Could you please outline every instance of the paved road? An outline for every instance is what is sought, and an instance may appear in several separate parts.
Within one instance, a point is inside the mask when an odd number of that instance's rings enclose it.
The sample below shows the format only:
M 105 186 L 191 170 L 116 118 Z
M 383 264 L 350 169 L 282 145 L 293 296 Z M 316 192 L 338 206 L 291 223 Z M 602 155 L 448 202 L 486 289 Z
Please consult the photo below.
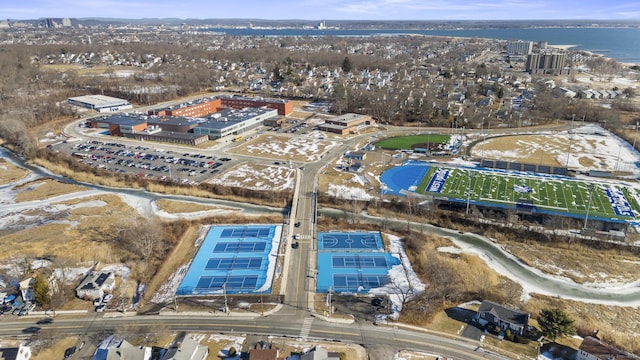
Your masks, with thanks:
M 477 342 L 458 339 L 420 331 L 391 327 L 379 327 L 368 324 L 349 324 L 329 323 L 310 316 L 308 312 L 294 310 L 306 315 L 299 321 L 294 321 L 285 310 L 270 316 L 250 318 L 242 317 L 219 317 L 202 315 L 196 316 L 181 315 L 169 316 L 131 316 L 112 318 L 89 316 L 82 318 L 56 318 L 52 324 L 36 325 L 35 320 L 3 321 L 0 336 L 14 335 L 31 326 L 39 326 L 42 335 L 49 334 L 92 335 L 126 329 L 130 331 L 147 331 L 151 329 L 159 329 L 172 332 L 214 332 L 248 334 L 260 336 L 283 336 L 295 338 L 306 338 L 334 340 L 350 343 L 360 344 L 367 348 L 372 359 L 387 359 L 391 357 L 380 357 L 381 351 L 388 350 L 395 352 L 402 349 L 414 349 L 441 355 L 453 359 L 509 359 L 479 347 Z
M 372 359 L 388 360 L 396 350 L 415 349 L 445 356 L 452 359 L 506 359 L 498 355 L 486 352 L 477 342 L 430 333 L 417 329 L 405 329 L 393 327 L 379 327 L 367 322 L 358 322 L 354 324 L 344 324 L 325 321 L 313 314 L 313 297 L 315 293 L 316 258 L 315 229 L 316 194 L 319 174 L 325 166 L 345 152 L 354 149 L 355 144 L 374 134 L 363 134 L 344 141 L 338 148 L 323 156 L 322 161 L 295 164 L 298 172 L 292 207 L 292 216 L 286 230 L 286 264 L 283 275 L 285 304 L 277 313 L 268 316 L 255 318 L 239 317 L 222 317 L 177 315 L 171 316 L 141 316 L 114 318 L 90 317 L 79 319 L 56 319 L 51 325 L 42 325 L 42 331 L 54 328 L 56 333 L 82 334 L 116 330 L 123 327 L 163 328 L 174 331 L 200 331 L 289 336 L 299 338 L 315 338 L 357 343 L 366 347 Z M 16 334 L 34 324 L 24 321 L 4 322 L 0 335 Z M 415 133 L 417 129 L 389 128 L 384 135 Z M 227 145 L 221 145 L 212 150 L 199 151 L 204 154 L 222 156 Z M 234 159 L 264 162 L 272 160 L 257 157 L 233 155 Z M 69 135 L 82 138 L 86 137 L 78 132 L 75 123 L 65 129 Z M 296 250 L 291 247 L 292 236 L 300 233 L 299 246 Z M 175 144 L 161 147 L 181 152 L 185 150 Z M 451 129 L 428 129 L 432 133 L 449 133 Z

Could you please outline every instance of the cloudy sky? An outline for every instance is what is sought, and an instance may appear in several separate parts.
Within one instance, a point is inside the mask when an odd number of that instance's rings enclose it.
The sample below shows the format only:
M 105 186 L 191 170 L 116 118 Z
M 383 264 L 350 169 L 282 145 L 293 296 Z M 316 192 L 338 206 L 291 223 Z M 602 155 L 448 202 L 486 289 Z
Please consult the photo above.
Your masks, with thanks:
M 496 20 L 547 19 L 596 19 L 600 20 L 619 19 L 640 19 L 640 1 L 636 0 L 487 0 L 287 0 L 245 0 L 241 1 L 225 0 L 24 0 L 0 0 L 0 19 L 31 19 L 47 17 L 66 17 L 73 18 L 96 17 L 137 18 L 245 18 L 268 19 L 299 19 L 316 20 L 320 19 L 419 20 Z

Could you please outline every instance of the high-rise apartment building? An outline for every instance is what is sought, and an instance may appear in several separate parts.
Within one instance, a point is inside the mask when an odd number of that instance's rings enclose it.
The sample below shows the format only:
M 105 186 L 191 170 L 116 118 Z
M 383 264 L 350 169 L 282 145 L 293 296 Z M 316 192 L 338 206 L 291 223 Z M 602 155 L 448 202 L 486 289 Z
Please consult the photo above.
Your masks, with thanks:
M 517 41 L 508 41 L 507 43 L 506 50 L 508 55 L 526 55 L 531 53 L 533 49 L 533 42 L 529 41 L 515 40 Z

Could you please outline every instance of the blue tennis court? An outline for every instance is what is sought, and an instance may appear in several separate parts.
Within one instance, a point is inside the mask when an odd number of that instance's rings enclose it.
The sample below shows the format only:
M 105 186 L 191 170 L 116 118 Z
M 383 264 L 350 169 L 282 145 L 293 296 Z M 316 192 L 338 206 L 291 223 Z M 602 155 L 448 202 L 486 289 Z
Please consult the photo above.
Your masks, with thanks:
M 379 233 L 380 232 L 322 232 L 318 234 L 318 250 L 342 251 L 345 250 L 365 250 L 369 251 L 374 250 L 383 250 L 382 240 Z
M 318 251 L 318 261 L 317 292 L 327 292 L 330 290 L 334 292 L 343 292 L 358 293 L 367 292 L 372 289 L 379 288 L 389 282 L 388 272 L 394 266 L 400 264 L 400 259 L 386 252 L 357 252 L 359 253 L 346 252 Z
M 282 226 L 272 225 L 246 225 L 241 226 L 215 226 L 210 228 L 192 262 L 177 291 L 177 295 L 190 295 L 221 294 L 225 291 L 230 294 L 270 292 L 282 230 Z

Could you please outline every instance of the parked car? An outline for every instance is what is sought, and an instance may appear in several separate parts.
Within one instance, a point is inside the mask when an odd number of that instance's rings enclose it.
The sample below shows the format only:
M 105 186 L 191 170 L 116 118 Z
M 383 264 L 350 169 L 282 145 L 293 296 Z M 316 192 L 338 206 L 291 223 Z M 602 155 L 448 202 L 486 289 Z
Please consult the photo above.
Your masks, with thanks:
M 107 304 L 112 300 L 113 296 L 112 294 L 105 294 L 102 299 L 102 303 L 105 304 Z
M 96 312 L 101 313 L 99 312 L 104 312 L 105 308 L 106 308 L 106 304 L 102 304 L 98 305 L 95 309 Z
M 66 349 L 64 353 L 64 357 L 65 359 L 71 357 L 76 351 L 76 346 L 72 346 L 72 347 Z
M 102 302 L 102 298 L 95 298 L 93 301 L 93 306 L 99 306 Z

